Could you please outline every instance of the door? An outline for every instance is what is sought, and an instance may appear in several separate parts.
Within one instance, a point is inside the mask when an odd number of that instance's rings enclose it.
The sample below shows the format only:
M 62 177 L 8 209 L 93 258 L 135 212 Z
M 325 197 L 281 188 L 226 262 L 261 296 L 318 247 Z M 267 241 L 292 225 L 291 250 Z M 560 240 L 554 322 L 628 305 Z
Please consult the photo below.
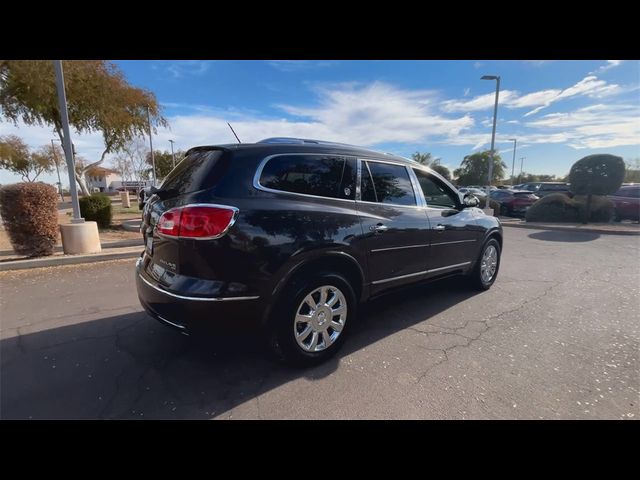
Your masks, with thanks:
M 409 167 L 404 165 L 374 160 L 359 160 L 360 194 L 357 200 L 357 207 L 366 241 L 367 254 L 372 293 L 391 287 L 418 280 L 425 276 L 429 245 L 429 221 L 425 211 L 418 199 L 411 180 Z
M 472 210 L 463 208 L 457 193 L 438 178 L 424 170 L 413 168 L 422 191 L 426 205 L 426 213 L 429 218 L 431 231 L 430 253 L 427 268 L 429 276 L 441 274 L 456 270 L 468 268 L 478 255 L 483 229 L 476 224 Z

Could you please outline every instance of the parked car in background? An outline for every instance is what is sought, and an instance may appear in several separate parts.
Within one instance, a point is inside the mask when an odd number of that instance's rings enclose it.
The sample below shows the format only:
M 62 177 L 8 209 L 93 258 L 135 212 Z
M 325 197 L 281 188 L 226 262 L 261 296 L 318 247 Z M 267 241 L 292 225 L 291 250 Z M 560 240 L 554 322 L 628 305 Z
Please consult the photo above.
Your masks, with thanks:
M 398 286 L 463 274 L 476 287 L 486 291 L 494 282 L 498 273 L 503 237 L 499 220 L 482 212 L 474 195 L 460 195 L 444 177 L 414 161 L 353 146 L 305 139 L 268 139 L 257 143 L 193 147 L 148 199 L 141 227 L 146 248 L 136 263 L 136 287 L 141 304 L 152 317 L 184 334 L 218 330 L 223 319 L 233 321 L 238 327 L 263 332 L 274 350 L 290 363 L 306 365 L 323 361 L 336 352 L 355 323 L 359 304 Z
M 640 185 L 623 185 L 618 191 L 608 197 L 613 201 L 615 208 L 614 215 L 614 219 L 618 221 L 626 219 L 640 221 Z
M 491 191 L 490 198 L 500 204 L 500 215 L 505 216 L 509 216 L 524 215 L 530 206 L 534 204 L 539 198 L 538 196 L 527 190 L 502 190 Z
M 486 191 L 473 187 L 463 187 L 458 189 L 459 193 L 465 194 L 469 193 L 476 196 L 479 200 L 483 200 L 486 199 Z
M 564 182 L 528 182 L 530 183 L 525 183 L 518 187 L 519 189 L 523 190 L 527 190 L 531 192 L 535 193 L 535 195 L 541 198 L 547 195 L 554 193 L 559 193 L 567 195 L 573 198 L 573 193 L 570 191 L 569 184 Z

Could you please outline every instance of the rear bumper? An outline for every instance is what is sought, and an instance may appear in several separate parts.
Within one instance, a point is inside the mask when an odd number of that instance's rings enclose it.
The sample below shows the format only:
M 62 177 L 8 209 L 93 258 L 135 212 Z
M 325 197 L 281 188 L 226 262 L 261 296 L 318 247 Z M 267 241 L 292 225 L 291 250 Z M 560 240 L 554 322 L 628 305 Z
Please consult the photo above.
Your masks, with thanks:
M 145 275 L 141 268 L 141 258 L 136 264 L 136 285 L 139 301 L 147 313 L 162 323 L 175 329 L 186 335 L 225 326 L 232 329 L 241 328 L 258 328 L 261 310 L 260 297 L 192 297 L 166 291 Z

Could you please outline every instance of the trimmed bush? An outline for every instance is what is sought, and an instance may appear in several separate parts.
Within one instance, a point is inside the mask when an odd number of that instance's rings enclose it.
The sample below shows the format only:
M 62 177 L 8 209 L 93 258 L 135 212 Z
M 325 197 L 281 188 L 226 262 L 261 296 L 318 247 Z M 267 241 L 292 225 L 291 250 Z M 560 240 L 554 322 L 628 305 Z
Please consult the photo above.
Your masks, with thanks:
M 583 221 L 587 213 L 587 196 L 581 195 L 576 195 L 573 199 L 561 193 L 547 195 L 536 202 L 527 211 L 525 217 L 526 221 L 531 222 L 560 222 L 577 223 Z M 614 210 L 614 206 L 612 201 L 606 197 L 600 196 L 592 196 L 590 217 L 589 215 L 589 221 L 602 222 L 608 222 L 612 218 Z
M 498 216 L 500 212 L 500 204 L 496 201 L 492 199 L 490 199 L 489 205 L 494 211 L 494 216 Z M 478 208 L 484 209 L 486 205 L 486 198 L 479 198 L 480 204 L 479 202 Z
M 57 207 L 58 195 L 54 187 L 40 182 L 36 183 L 22 183 L 7 185 L 0 188 L 0 213 L 14 251 L 18 254 L 33 257 L 52 255 L 58 238 L 58 214 Z
M 87 221 L 96 221 L 98 226 L 101 228 L 107 228 L 111 225 L 112 217 L 112 212 L 111 199 L 107 196 L 103 194 L 92 194 L 94 195 L 81 197 L 79 201 L 81 216 Z

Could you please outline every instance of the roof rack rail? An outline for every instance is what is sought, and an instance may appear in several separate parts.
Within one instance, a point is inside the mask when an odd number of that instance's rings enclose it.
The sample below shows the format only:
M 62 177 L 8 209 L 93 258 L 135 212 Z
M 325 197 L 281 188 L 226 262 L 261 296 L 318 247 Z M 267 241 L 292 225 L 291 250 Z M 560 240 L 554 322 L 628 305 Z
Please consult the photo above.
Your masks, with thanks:
M 363 147 L 342 143 L 327 141 L 320 140 L 299 138 L 287 137 L 274 137 L 261 140 L 256 143 L 267 144 L 307 144 L 330 145 L 336 145 L 364 149 Z

